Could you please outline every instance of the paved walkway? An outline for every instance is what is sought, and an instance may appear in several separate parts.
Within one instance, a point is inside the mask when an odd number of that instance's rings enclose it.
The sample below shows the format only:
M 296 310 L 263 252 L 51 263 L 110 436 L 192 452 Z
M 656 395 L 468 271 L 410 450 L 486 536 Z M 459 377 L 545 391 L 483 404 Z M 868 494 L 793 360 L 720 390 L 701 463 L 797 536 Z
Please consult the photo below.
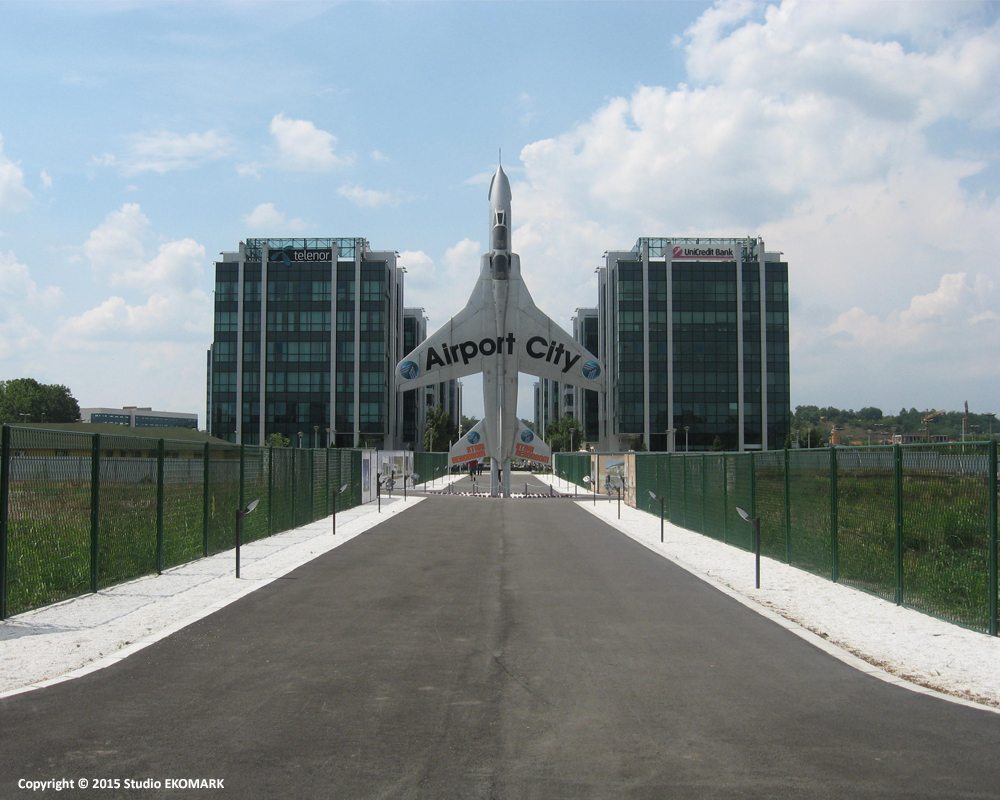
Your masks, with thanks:
M 484 498 L 430 497 L 406 512 L 116 665 L 69 682 L 0 700 L 0 797 L 22 796 L 18 779 L 224 780 L 226 796 L 242 798 L 672 798 L 1000 798 L 1000 721 L 995 714 L 919 695 L 856 672 L 625 537 L 568 501 L 504 501 Z M 202 797 L 201 791 L 117 789 L 63 796 L 138 797 Z

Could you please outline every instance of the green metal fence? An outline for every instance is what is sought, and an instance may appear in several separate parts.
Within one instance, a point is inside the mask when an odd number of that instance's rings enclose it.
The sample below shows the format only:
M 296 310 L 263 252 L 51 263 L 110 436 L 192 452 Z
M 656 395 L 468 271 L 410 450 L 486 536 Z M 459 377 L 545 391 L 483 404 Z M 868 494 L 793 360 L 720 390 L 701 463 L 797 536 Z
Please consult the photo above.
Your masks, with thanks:
M 649 496 L 649 490 L 664 498 L 664 511 L 670 522 L 748 550 L 752 547 L 750 526 L 736 515 L 737 505 L 761 520 L 762 553 L 834 581 L 842 582 L 885 599 L 991 635 L 998 635 L 998 496 L 997 442 L 926 444 L 739 453 L 679 454 L 635 453 L 635 498 L 638 508 L 659 515 L 661 506 Z M 582 486 L 582 476 L 591 474 L 591 456 L 557 454 L 555 473 Z
M 244 520 L 243 539 L 250 542 L 330 515 L 335 501 L 339 512 L 361 502 L 361 451 L 311 450 L 196 443 L 130 436 L 53 431 L 3 426 L 0 444 L 0 618 L 59 601 L 232 548 L 235 543 L 235 511 L 258 498 L 258 508 Z M 417 454 L 429 459 L 446 460 L 446 454 Z M 346 483 L 349 490 L 335 497 L 335 490 Z

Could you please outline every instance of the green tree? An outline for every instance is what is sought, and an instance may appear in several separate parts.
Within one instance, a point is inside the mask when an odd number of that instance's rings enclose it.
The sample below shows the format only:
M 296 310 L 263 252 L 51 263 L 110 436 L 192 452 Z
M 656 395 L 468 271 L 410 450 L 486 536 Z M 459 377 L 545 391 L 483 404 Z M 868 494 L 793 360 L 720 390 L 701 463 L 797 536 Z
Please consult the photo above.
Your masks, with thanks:
M 467 432 L 471 430 L 474 426 L 480 422 L 479 418 L 462 415 L 462 432 Z
M 711 446 L 710 450 L 714 452 L 720 452 L 724 450 L 724 446 L 721 437 L 717 435 L 714 440 Z
M 266 445 L 270 447 L 288 447 L 290 444 L 290 439 L 279 432 L 274 432 L 266 439 Z
M 79 404 L 66 386 L 54 384 L 50 385 L 41 384 L 30 378 L 21 378 L 0 382 L 0 422 L 5 423 L 32 422 L 77 422 L 80 418 Z
M 450 416 L 440 404 L 435 408 L 428 411 L 424 443 L 426 450 L 430 452 L 447 452 L 455 439 L 457 434 L 455 426 Z
M 579 450 L 584 438 L 582 427 L 577 419 L 570 416 L 566 416 L 559 420 L 551 422 L 546 426 L 545 439 L 551 448 L 553 452 L 566 452 Z
M 533 432 L 535 432 L 535 426 L 534 422 L 522 418 L 521 421 L 527 428 Z

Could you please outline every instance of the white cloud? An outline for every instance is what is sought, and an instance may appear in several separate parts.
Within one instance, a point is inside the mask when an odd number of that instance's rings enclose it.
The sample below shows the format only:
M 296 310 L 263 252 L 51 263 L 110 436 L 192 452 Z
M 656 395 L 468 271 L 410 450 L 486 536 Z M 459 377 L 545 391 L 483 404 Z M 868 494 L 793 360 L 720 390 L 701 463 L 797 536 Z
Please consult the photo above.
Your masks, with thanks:
M 161 243 L 155 256 L 146 260 L 146 243 L 151 239 L 150 222 L 137 203 L 126 203 L 118 210 L 111 212 L 99 226 L 92 231 L 83 247 L 84 254 L 90 263 L 97 279 L 111 286 L 128 288 L 148 293 L 163 291 L 170 293 L 191 291 L 202 279 L 206 254 L 204 247 L 189 238 Z
M 296 218 L 288 220 L 285 214 L 277 210 L 272 202 L 257 205 L 251 213 L 243 217 L 243 222 L 251 231 L 256 233 L 260 232 L 279 233 L 283 231 L 301 232 L 306 226 L 303 220 Z
M 834 355 L 851 341 L 882 342 L 880 357 L 898 379 L 893 395 L 917 390 L 921 380 L 893 362 L 915 337 L 922 342 L 935 330 L 935 352 L 1000 357 L 995 338 L 974 349 L 969 324 L 980 337 L 994 321 L 969 287 L 1000 278 L 994 255 L 1000 245 L 1000 202 L 967 195 L 960 181 L 983 171 L 995 153 L 975 157 L 928 145 L 929 125 L 948 120 L 994 129 L 1000 124 L 1000 26 L 967 24 L 961 4 L 784 3 L 768 6 L 753 2 L 718 2 L 684 36 L 690 85 L 638 87 L 630 96 L 611 98 L 587 120 L 561 135 L 524 146 L 525 181 L 513 185 L 513 244 L 539 306 L 594 305 L 593 271 L 604 249 L 628 249 L 639 236 L 762 234 L 769 248 L 783 251 L 790 264 L 793 332 L 793 403 L 801 387 L 829 393 L 798 402 L 836 402 L 832 394 L 857 394 L 851 363 Z M 959 286 L 942 275 L 984 275 Z M 940 311 L 948 301 L 957 304 L 947 315 Z
M 282 112 L 272 119 L 270 131 L 279 149 L 280 155 L 279 164 L 287 169 L 304 171 L 313 170 L 325 171 L 351 163 L 354 159 L 349 156 L 343 157 L 333 153 L 338 139 L 334 135 L 319 129 L 311 121 L 286 118 Z
M 45 169 L 40 172 L 40 178 L 44 187 L 48 189 L 52 188 L 53 183 L 51 177 Z
M 126 342 L 153 340 L 176 342 L 191 340 L 203 345 L 211 337 L 210 300 L 204 291 L 197 289 L 190 292 L 158 293 L 149 296 L 144 304 L 131 304 L 121 297 L 112 296 L 97 306 L 78 315 L 65 320 L 56 331 L 55 340 L 59 345 L 68 349 L 93 352 L 98 351 L 108 342 Z
M 164 131 L 151 134 L 136 134 L 130 137 L 129 151 L 121 158 L 110 152 L 91 157 L 90 165 L 102 167 L 118 166 L 122 174 L 129 176 L 145 172 L 154 172 L 160 174 L 179 169 L 189 169 L 210 161 L 221 159 L 229 155 L 232 150 L 232 140 L 215 130 L 210 130 L 204 133 L 192 133 L 185 135 Z
M 210 130 L 203 133 L 192 133 L 185 135 L 164 131 L 151 134 L 139 134 L 132 136 L 130 150 L 122 165 L 122 174 L 129 175 L 150 171 L 160 174 L 179 169 L 188 169 L 210 161 L 226 157 L 232 150 L 232 140 L 216 131 Z
M 249 177 L 253 177 L 258 179 L 261 177 L 259 164 L 255 162 L 250 162 L 237 165 L 237 172 L 240 176 Z
M 51 286 L 41 291 L 30 275 L 30 271 L 26 265 L 18 261 L 13 252 L 4 253 L 0 252 L 0 298 L 8 311 L 25 305 L 32 306 L 40 305 L 48 309 L 56 308 L 66 299 L 61 289 Z
M 24 186 L 24 178 L 22 169 L 3 154 L 3 139 L 0 135 L 0 213 L 15 213 L 23 211 L 28 208 L 33 197 L 32 193 Z
M 337 190 L 338 195 L 361 207 L 376 208 L 384 206 L 397 207 L 404 199 L 400 192 L 392 191 L 382 191 L 366 189 L 357 185 L 342 185 Z
M 379 162 L 388 162 L 390 159 L 385 155 L 378 150 L 373 150 L 371 153 L 372 160 Z
M 405 289 L 407 307 L 423 307 L 428 317 L 429 332 L 433 331 L 463 307 L 467 298 L 463 292 L 470 291 L 479 273 L 481 246 L 479 242 L 466 238 L 447 249 L 439 264 L 424 251 L 402 251 L 397 262 L 407 270 Z M 442 286 L 448 287 L 450 291 L 442 291 Z

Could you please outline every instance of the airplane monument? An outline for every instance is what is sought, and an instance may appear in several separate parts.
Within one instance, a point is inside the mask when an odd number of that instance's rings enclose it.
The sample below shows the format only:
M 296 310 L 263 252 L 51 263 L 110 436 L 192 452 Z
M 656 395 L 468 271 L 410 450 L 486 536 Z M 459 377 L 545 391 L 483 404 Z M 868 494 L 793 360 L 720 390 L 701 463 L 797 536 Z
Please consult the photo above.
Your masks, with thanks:
M 508 179 L 500 165 L 491 182 L 489 194 L 489 252 L 481 257 L 480 275 L 466 306 L 400 361 L 394 373 L 396 390 L 405 391 L 478 373 L 483 374 L 484 419 L 463 436 L 450 452 L 451 464 L 491 457 L 491 495 L 509 497 L 511 459 L 517 457 L 548 464 L 551 451 L 541 438 L 523 425 L 517 416 L 518 372 L 522 372 L 586 389 L 604 391 L 604 369 L 588 351 L 535 306 L 521 276 L 519 256 L 511 250 L 511 193 Z

